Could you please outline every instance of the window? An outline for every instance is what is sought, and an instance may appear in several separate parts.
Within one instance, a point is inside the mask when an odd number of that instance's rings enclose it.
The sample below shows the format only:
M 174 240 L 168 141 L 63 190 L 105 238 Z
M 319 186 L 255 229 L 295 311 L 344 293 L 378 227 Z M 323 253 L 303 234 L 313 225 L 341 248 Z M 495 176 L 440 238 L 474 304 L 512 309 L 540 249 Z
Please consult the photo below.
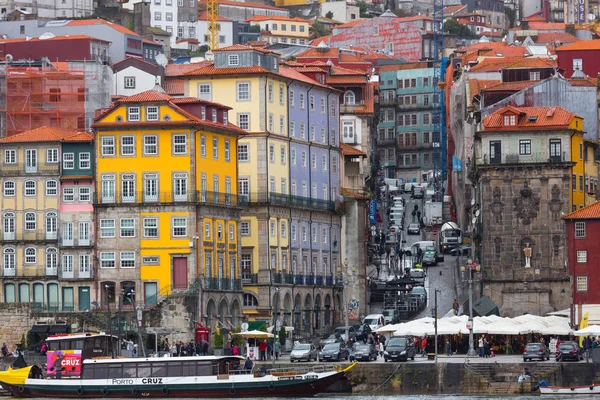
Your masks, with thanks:
M 300 137 L 303 139 L 307 138 L 306 137 L 305 127 L 305 123 L 303 122 L 301 122 L 300 125 Z
M 91 154 L 87 152 L 82 152 L 84 153 L 79 153 L 79 168 L 82 169 L 89 169 L 91 168 L 91 164 L 90 162 L 91 158 Z
M 516 116 L 514 115 L 505 115 L 504 118 L 504 125 L 507 126 L 516 126 Z
M 301 109 L 305 109 L 305 95 L 304 93 L 300 93 L 300 107 Z
M 63 153 L 63 169 L 74 169 L 74 153 Z
M 213 159 L 218 159 L 218 137 L 213 137 L 212 144 L 212 155 Z
M 128 107 L 128 120 L 131 121 L 140 121 L 140 107 Z
M 15 196 L 16 189 L 16 185 L 14 181 L 5 181 L 3 185 L 3 190 L 4 196 L 8 196 L 10 197 Z
M 306 153 L 303 149 L 301 157 L 302 165 L 303 168 L 306 168 L 307 164 L 307 160 Z
M 519 140 L 519 155 L 531 155 L 531 140 L 527 139 L 528 140 Z
M 423 124 L 426 125 L 430 125 L 430 114 L 428 113 L 424 113 L 423 116 Z
M 239 114 L 238 115 L 238 127 L 241 129 L 248 131 L 250 128 L 250 123 L 249 125 L 250 118 L 250 114 L 248 113 L 241 113 Z
M 199 99 L 211 101 L 212 99 L 212 91 L 211 84 L 206 83 L 202 83 L 198 85 L 198 97 Z
M 4 164 L 16 164 L 16 150 L 5 150 L 4 157 Z
M 276 236 L 276 232 L 275 221 L 270 221 L 270 236 L 272 237 Z
M 74 187 L 63 187 L 63 191 L 62 189 L 63 195 L 63 202 L 73 202 L 74 200 Z
M 229 241 L 231 242 L 235 241 L 235 228 L 233 224 L 229 224 Z
M 46 181 L 45 188 L 46 196 L 56 196 L 57 194 L 58 182 L 53 180 Z
M 285 123 L 284 116 L 280 116 L 280 120 L 279 133 L 282 135 L 286 134 L 285 133 Z
M 136 83 L 135 77 L 127 76 L 125 77 L 124 78 L 124 87 L 127 89 L 135 89 L 135 81 Z
M 161 19 L 161 14 L 162 13 L 158 12 L 153 13 L 155 14 L 154 16 L 155 21 L 160 21 Z
M 323 227 L 325 228 L 322 228 L 322 244 L 326 245 L 327 244 L 327 240 L 328 234 L 327 228 Z
M 172 21 L 173 19 L 173 14 L 170 12 L 166 12 L 165 15 L 166 21 Z
M 343 121 L 343 138 L 348 141 L 353 141 L 354 139 L 354 122 L 352 121 Z
M 147 121 L 158 121 L 159 119 L 159 108 L 156 106 L 151 106 L 146 107 L 146 117 Z
M 349 105 L 354 105 L 355 103 L 355 93 L 349 90 L 345 92 L 344 97 L 344 104 Z
M 583 62 L 582 59 L 573 59 L 573 70 L 582 70 L 583 65 L 582 67 Z
M 217 240 L 222 241 L 223 239 L 223 227 L 221 223 L 218 223 L 217 226 Z
M 284 85 L 279 84 L 279 101 L 280 105 L 284 105 Z
M 187 154 L 187 136 L 185 135 L 173 135 L 173 153 L 176 154 Z
M 540 72 L 538 71 L 536 72 L 529 72 L 529 80 L 534 81 L 540 80 Z
M 121 155 L 124 156 L 128 156 L 135 155 L 135 137 L 133 136 L 121 136 Z
M 27 197 L 36 196 L 36 181 L 29 180 L 24 182 L 24 195 Z
M 311 163 L 312 169 L 316 169 L 317 167 L 316 155 L 317 154 L 313 153 L 311 155 Z
M 24 251 L 24 260 L 25 264 L 35 264 L 37 261 L 37 256 L 36 249 L 34 248 L 25 248 Z
M 317 243 L 317 228 L 313 226 L 312 229 L 312 241 L 313 243 Z
M 101 219 L 100 222 L 100 237 L 103 238 L 111 238 L 115 237 L 115 220 L 113 219 Z
M 577 263 L 587 263 L 587 251 L 577 251 Z
M 27 212 L 29 213 L 25 213 L 25 230 L 36 230 L 36 214 L 32 212 Z
M 316 128 L 315 126 L 311 124 L 310 129 L 310 139 L 311 141 L 315 141 L 316 137 Z
M 51 149 L 47 149 L 47 163 L 58 163 L 58 149 L 54 148 L 49 148 Z M 14 150 L 6 150 L 9 151 L 13 151 L 14 153 Z M 15 159 L 15 161 L 13 163 L 17 161 Z
M 9 272 L 14 274 L 14 271 L 16 264 L 15 250 L 12 248 L 5 248 L 3 252 L 4 253 L 4 257 L 3 264 L 5 272 L 5 276 L 7 274 L 7 270 L 11 270 L 13 271 Z
M 103 268 L 115 268 L 115 253 L 113 252 L 101 252 L 100 255 L 100 267 Z
M 315 111 L 315 97 L 314 95 L 310 95 L 309 101 L 309 105 L 310 111 Z
M 302 226 L 301 231 L 301 238 L 303 242 L 306 242 L 307 240 L 307 231 L 306 226 Z
M 172 223 L 172 236 L 177 237 L 186 237 L 187 235 L 187 219 L 185 218 L 173 218 Z
M 270 82 L 268 84 L 268 100 L 271 104 L 273 101 L 273 93 L 274 87 L 273 89 L 273 84 L 274 83 Z
M 78 189 L 78 198 L 80 202 L 89 202 L 90 200 L 91 191 L 90 187 L 80 186 Z
M 578 292 L 583 291 L 587 291 L 588 289 L 588 277 L 586 276 L 577 276 L 576 281 L 576 289 Z
M 337 159 L 334 155 L 331 160 L 332 162 L 332 173 L 337 173 Z
M 135 234 L 134 219 L 128 218 L 126 219 L 124 218 L 120 220 L 120 237 L 135 237 Z
M 284 145 L 280 146 L 280 160 L 281 164 L 286 164 L 286 149 Z
M 274 118 L 273 113 L 269 113 L 268 120 L 268 131 L 270 132 L 274 132 Z
M 217 111 L 216 109 L 212 109 L 212 122 L 217 123 Z
M 575 222 L 575 238 L 585 238 L 586 236 L 586 223 L 584 222 Z
M 269 161 L 272 163 L 276 162 L 275 161 L 275 149 L 273 144 L 270 144 L 269 147 Z
M 248 151 L 249 149 L 247 144 L 239 144 L 237 150 L 237 157 L 238 161 L 249 161 L 249 153 Z
M 108 137 L 104 136 L 101 140 L 101 155 L 104 156 L 114 156 L 115 154 L 115 138 L 110 136 Z
M 120 264 L 121 268 L 135 268 L 135 253 L 133 252 L 120 252 Z
M 250 100 L 250 83 L 248 82 L 238 82 L 237 85 L 237 100 L 240 101 L 246 101 Z
M 158 153 L 158 148 L 157 150 L 158 145 L 157 136 L 155 135 L 145 135 L 143 138 L 143 149 L 144 155 L 157 155 Z
M 240 224 L 240 234 L 243 236 L 249 236 L 250 234 L 250 223 L 246 221 L 241 221 Z

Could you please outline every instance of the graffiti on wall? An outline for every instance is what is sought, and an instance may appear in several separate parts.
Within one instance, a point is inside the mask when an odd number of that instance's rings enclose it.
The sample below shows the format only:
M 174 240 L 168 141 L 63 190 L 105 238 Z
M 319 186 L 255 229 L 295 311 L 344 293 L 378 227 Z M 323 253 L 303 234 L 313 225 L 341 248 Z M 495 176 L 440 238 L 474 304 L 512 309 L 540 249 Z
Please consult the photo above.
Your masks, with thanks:
M 359 318 L 359 302 L 357 299 L 353 298 L 348 302 L 348 318 L 351 320 L 358 320 Z

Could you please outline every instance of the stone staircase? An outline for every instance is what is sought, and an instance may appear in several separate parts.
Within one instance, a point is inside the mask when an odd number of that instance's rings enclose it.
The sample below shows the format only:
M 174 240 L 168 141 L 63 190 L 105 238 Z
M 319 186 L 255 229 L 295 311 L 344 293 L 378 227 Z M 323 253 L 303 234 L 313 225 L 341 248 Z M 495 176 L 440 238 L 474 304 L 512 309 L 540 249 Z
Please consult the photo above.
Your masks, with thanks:
M 544 379 L 560 370 L 560 365 L 553 363 L 538 363 L 510 365 L 506 364 L 486 363 L 488 364 L 465 364 L 465 369 L 475 376 L 479 378 L 479 387 L 487 385 L 486 394 L 501 396 L 505 396 L 530 393 L 532 385 L 536 385 L 538 381 Z M 533 382 L 518 383 L 519 376 L 523 373 L 526 367 L 534 377 Z
M 495 365 L 490 363 L 484 363 L 480 364 L 465 364 L 465 368 L 473 373 L 475 373 L 489 382 L 491 381 L 495 381 L 495 377 L 496 373 Z

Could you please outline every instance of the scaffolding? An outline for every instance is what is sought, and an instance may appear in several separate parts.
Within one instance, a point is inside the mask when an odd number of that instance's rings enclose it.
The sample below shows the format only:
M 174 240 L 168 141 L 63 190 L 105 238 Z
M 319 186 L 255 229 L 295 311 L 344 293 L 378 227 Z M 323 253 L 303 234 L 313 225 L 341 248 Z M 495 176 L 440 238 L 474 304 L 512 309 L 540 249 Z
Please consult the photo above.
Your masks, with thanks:
M 97 109 L 109 107 L 112 75 L 110 67 L 92 62 L 60 63 L 54 64 L 42 63 L 35 66 L 29 65 L 5 65 L 0 67 L 0 137 L 9 136 L 43 126 L 47 126 L 81 130 L 89 130 Z

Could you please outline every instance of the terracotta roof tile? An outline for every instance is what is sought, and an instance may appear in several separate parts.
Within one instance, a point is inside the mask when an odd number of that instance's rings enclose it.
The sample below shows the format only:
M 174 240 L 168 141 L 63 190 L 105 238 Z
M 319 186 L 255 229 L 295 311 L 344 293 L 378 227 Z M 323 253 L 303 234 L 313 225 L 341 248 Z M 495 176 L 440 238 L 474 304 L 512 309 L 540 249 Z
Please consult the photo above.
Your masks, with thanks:
M 329 44 L 328 43 L 329 39 L 334 35 L 327 35 L 315 39 L 310 43 L 312 47 L 313 46 L 317 46 L 321 43 Z
M 443 12 L 444 16 L 446 15 L 453 14 L 464 9 L 467 6 L 465 5 L 460 4 L 458 5 L 453 5 L 444 7 Z
M 200 99 L 196 97 L 172 97 L 169 101 L 175 104 L 191 104 L 195 103 L 218 107 L 228 109 L 226 110 L 230 110 L 233 108 L 229 106 L 219 103 L 206 100 Z
M 83 131 L 81 132 L 77 132 L 71 136 L 66 137 L 63 141 L 66 142 L 92 142 L 94 138 L 92 134 L 88 132 Z
M 225 75 L 248 74 L 260 74 L 275 73 L 267 69 L 259 66 L 246 67 L 228 68 L 215 68 L 213 64 L 210 64 L 188 72 L 183 74 L 183 76 L 193 76 L 216 75 Z
M 159 92 L 155 90 L 149 90 L 130 96 L 124 97 L 119 100 L 120 103 L 129 103 L 150 102 L 163 102 L 168 101 L 172 98 L 168 94 Z
M 526 81 L 503 82 L 496 85 L 485 88 L 481 88 L 481 92 L 505 91 L 520 91 L 536 83 L 541 81 L 531 81 Z
M 598 84 L 597 79 L 591 78 L 581 79 L 567 79 L 569 83 L 573 86 L 584 87 L 598 87 Z
M 341 188 L 340 193 L 343 197 L 352 197 L 358 200 L 369 200 L 371 199 L 367 196 L 360 194 L 354 192 L 346 188 Z
M 38 128 L 0 139 L 0 143 L 18 143 L 41 142 L 59 142 L 74 136 L 78 133 L 76 130 L 70 129 L 43 126 Z
M 508 106 L 494 112 L 494 113 L 484 118 L 484 129 L 483 133 L 488 130 L 492 131 L 503 130 L 513 130 L 523 128 L 533 130 L 540 128 L 546 129 L 550 127 L 559 128 L 567 128 L 572 121 L 577 116 L 561 107 L 518 107 Z M 503 123 L 503 117 L 506 112 L 511 112 L 518 115 L 517 125 L 513 126 L 505 127 Z M 538 117 L 534 120 L 530 120 L 530 117 Z
M 67 26 L 88 26 L 102 24 L 109 26 L 114 29 L 122 33 L 134 36 L 139 36 L 138 34 L 118 24 L 99 18 L 95 19 L 91 19 L 73 20 L 68 23 Z
M 353 20 L 338 26 L 334 27 L 334 29 L 341 29 L 350 28 L 358 25 L 366 21 L 366 19 L 360 19 L 356 20 Z
M 480 93 L 482 89 L 489 88 L 487 87 L 492 87 L 500 83 L 500 80 L 491 80 L 473 79 L 469 79 L 469 95 L 472 97 Z
M 259 47 L 255 47 L 239 44 L 235 44 L 235 45 L 214 49 L 213 52 L 235 51 L 256 51 L 261 52 L 267 54 L 280 54 L 273 51 L 267 50 Z
M 356 77 L 340 76 L 338 77 L 334 76 L 330 76 L 326 78 L 326 82 L 331 85 L 338 84 L 366 84 L 367 82 L 366 78 L 364 77 Z
M 524 57 L 518 56 L 516 57 L 485 57 L 476 65 L 472 66 L 470 69 L 471 72 L 497 72 L 501 69 L 530 68 L 557 67 L 557 61 L 538 57 Z
M 600 39 L 595 39 L 591 40 L 581 40 L 567 45 L 561 46 L 556 49 L 557 52 L 565 51 L 594 50 L 600 50 Z
M 165 70 L 165 76 L 169 77 L 176 76 L 181 76 L 188 72 L 199 68 L 203 66 L 211 64 L 211 61 L 202 61 L 204 62 L 185 64 L 167 64 Z
M 600 201 L 596 202 L 582 208 L 572 212 L 562 217 L 562 219 L 567 220 L 592 219 L 600 219 Z
M 73 181 L 78 180 L 76 181 L 91 180 L 89 181 L 93 180 L 93 176 L 61 176 L 60 179 L 62 181 Z
M 344 143 L 340 143 L 340 148 L 342 155 L 347 155 L 352 156 L 356 155 L 357 156 L 367 156 L 365 155 L 367 154 L 360 150 L 350 146 Z
M 533 41 L 537 44 L 543 44 L 558 43 L 556 42 L 563 43 L 573 43 L 579 41 L 580 39 L 569 33 L 563 32 L 538 32 L 537 38 Z
M 361 70 L 354 69 L 350 69 L 333 65 L 335 66 L 331 66 L 331 71 L 332 75 L 343 76 L 366 76 L 369 75 L 365 72 Z
M 173 96 L 182 95 L 184 94 L 185 82 L 183 79 L 169 79 L 164 82 L 163 87 L 166 92 L 170 95 Z
M 296 55 L 296 60 L 304 58 L 331 58 L 338 59 L 340 50 L 336 48 L 310 48 L 305 51 L 300 53 Z
M 560 30 L 564 31 L 566 27 L 566 23 L 555 23 L 545 22 L 531 21 L 528 23 L 530 31 L 531 30 L 536 30 L 540 31 L 547 30 Z

